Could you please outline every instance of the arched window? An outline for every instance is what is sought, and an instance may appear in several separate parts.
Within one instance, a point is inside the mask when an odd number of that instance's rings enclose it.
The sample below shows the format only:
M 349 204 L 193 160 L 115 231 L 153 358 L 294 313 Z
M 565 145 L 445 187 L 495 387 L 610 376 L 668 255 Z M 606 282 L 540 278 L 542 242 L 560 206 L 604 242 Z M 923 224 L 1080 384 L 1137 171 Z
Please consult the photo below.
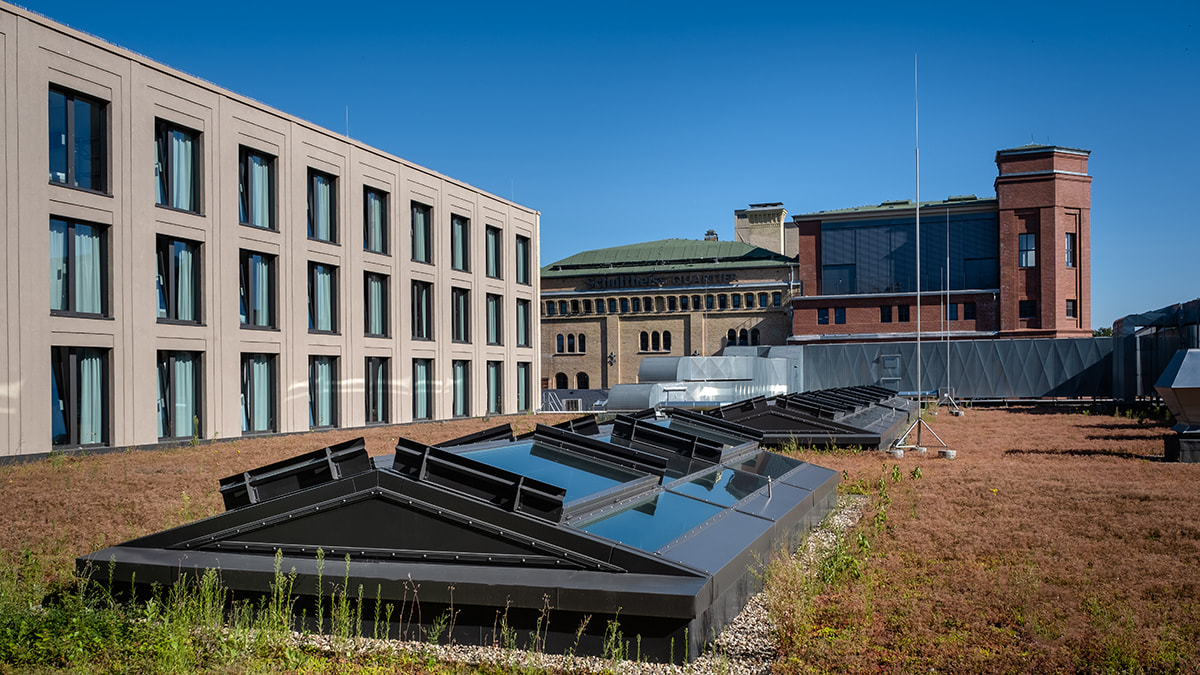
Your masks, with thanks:
M 720 294 L 718 297 L 718 308 L 723 310 L 728 308 L 728 297 L 724 294 Z
M 640 347 L 641 351 L 649 351 L 649 336 L 647 332 L 643 331 L 640 335 Z
M 566 301 L 559 301 L 558 306 L 559 314 L 565 316 L 568 314 L 568 305 Z
M 632 312 L 641 312 L 641 299 L 636 297 L 631 299 L 632 307 Z
M 578 334 L 578 349 L 579 353 L 586 353 L 586 336 L 583 334 Z
M 569 387 L 568 378 L 566 374 L 560 372 L 555 375 L 555 389 L 566 389 Z
M 596 300 L 596 313 L 601 314 L 605 313 L 605 300 L 601 298 Z
M 567 337 L 567 353 L 575 353 L 576 349 L 576 339 L 574 334 L 568 334 Z
M 755 328 L 750 331 L 750 343 L 752 346 L 756 346 L 760 344 L 760 333 L 759 329 Z
M 749 343 L 749 337 L 747 329 L 741 329 L 739 335 L 738 342 L 739 346 L 747 346 Z
M 705 310 L 711 310 L 715 309 L 715 295 L 709 294 L 705 296 Z
M 680 309 L 683 311 L 689 311 L 689 296 L 680 296 L 679 300 L 680 304 Z
M 589 389 L 589 378 L 587 373 L 583 372 L 579 372 L 576 376 L 576 389 Z
M 733 309 L 737 309 L 741 308 L 742 302 L 742 295 L 734 293 L 736 294 L 731 295 L 731 301 Z
M 556 307 L 554 302 L 551 301 L 546 303 L 546 314 L 549 316 L 554 316 L 556 313 Z
M 701 296 L 697 295 L 692 295 L 692 307 L 694 311 L 699 311 L 703 308 Z
M 653 311 L 654 307 L 654 300 L 650 297 L 643 297 L 643 303 L 644 311 L 649 312 Z
M 620 298 L 620 312 L 625 313 L 629 312 L 629 302 L 628 298 Z
M 616 299 L 611 299 L 611 298 L 607 300 L 608 310 L 608 314 L 617 313 L 617 303 Z
M 735 345 L 737 341 L 737 335 L 736 330 L 731 328 L 727 333 L 727 344 L 731 345 Z
M 677 311 L 678 307 L 677 302 L 677 297 L 673 296 L 668 296 L 668 311 Z
M 745 293 L 745 304 L 747 308 L 755 308 L 755 297 L 754 293 Z
M 651 347 L 652 351 L 660 351 L 661 346 L 660 339 L 660 334 L 655 330 L 651 335 Z
M 563 334 L 558 334 L 556 337 L 556 353 L 564 353 L 564 338 Z
M 588 314 L 592 313 L 592 301 L 589 299 L 585 299 L 583 302 L 583 313 Z
M 571 313 L 576 314 L 580 313 L 580 304 L 578 300 L 571 300 Z

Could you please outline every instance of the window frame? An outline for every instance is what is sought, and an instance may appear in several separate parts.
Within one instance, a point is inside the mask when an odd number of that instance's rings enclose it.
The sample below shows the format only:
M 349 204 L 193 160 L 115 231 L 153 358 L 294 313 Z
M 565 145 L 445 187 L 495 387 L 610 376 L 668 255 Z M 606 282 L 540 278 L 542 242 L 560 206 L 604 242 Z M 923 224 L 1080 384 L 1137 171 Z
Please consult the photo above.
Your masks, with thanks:
M 1077 299 L 1067 298 L 1069 299 L 1065 299 L 1065 317 L 1067 318 L 1078 319 L 1078 303 Z
M 485 295 L 486 321 L 486 345 L 503 345 L 504 328 L 503 321 L 503 296 L 489 293 Z
M 457 287 L 451 287 L 450 309 L 451 313 L 451 342 L 466 344 L 471 343 L 470 299 L 471 289 Z
M 182 212 L 200 215 L 204 214 L 202 206 L 204 202 L 202 173 L 203 159 L 202 132 L 162 118 L 155 118 L 155 134 L 156 206 Z M 191 159 L 191 206 L 179 206 L 177 196 L 174 192 L 175 182 L 174 169 L 176 165 L 174 155 L 176 146 L 169 141 L 173 132 L 187 137 L 192 148 Z
M 1018 300 L 1018 320 L 1032 320 L 1038 318 L 1037 305 L 1037 301 L 1032 299 L 1027 300 Z
M 882 305 L 879 307 L 880 311 L 880 323 L 889 324 L 893 322 L 893 314 L 891 305 Z
M 503 414 L 503 391 L 504 387 L 503 372 L 503 361 L 495 360 L 487 360 L 485 368 L 486 390 L 486 411 L 488 415 L 494 415 Z
M 897 305 L 897 323 L 911 323 L 911 306 L 906 304 Z
M 452 403 L 451 416 L 455 418 L 463 418 L 470 417 L 471 401 L 471 361 L 464 359 L 453 359 L 451 363 L 451 399 Z M 462 382 L 459 381 L 460 368 L 462 375 Z
M 389 309 L 390 277 L 385 274 L 368 271 L 364 271 L 363 275 L 364 283 L 363 289 L 364 297 L 363 303 L 364 313 L 364 333 L 365 337 L 384 338 L 390 337 L 390 314 Z M 382 291 L 378 310 L 382 332 L 371 332 L 372 314 L 373 309 L 371 299 L 371 283 L 372 279 L 378 279 Z
M 57 404 L 61 411 L 66 441 L 56 443 L 53 431 L 53 412 L 52 417 L 50 446 L 56 448 L 105 446 L 110 444 L 112 431 L 111 408 L 111 349 L 105 348 L 65 346 L 51 346 L 51 368 L 53 381 L 57 386 L 52 386 L 52 405 Z M 100 427 L 99 439 L 92 443 L 81 443 L 80 417 L 82 410 L 82 401 L 80 361 L 83 356 L 90 356 L 89 351 L 100 358 L 101 368 L 99 387 Z
M 517 405 L 517 412 L 529 412 L 531 408 L 532 362 L 517 362 L 516 366 L 517 392 L 516 407 Z
M 1064 237 L 1065 257 L 1065 265 L 1068 269 L 1077 267 L 1078 237 L 1076 232 L 1066 232 Z
M 369 426 L 386 424 L 390 423 L 390 358 L 379 356 L 366 356 L 365 360 L 364 381 L 365 424 Z M 382 374 L 383 387 L 377 392 L 373 385 L 379 378 Z
M 834 321 L 833 321 L 835 325 L 844 325 L 846 322 L 846 306 L 833 307 Z
M 242 352 L 240 362 L 241 369 L 240 374 L 241 413 L 244 419 L 242 436 L 248 436 L 277 433 L 279 429 L 278 418 L 279 399 L 278 392 L 278 365 L 279 355 L 270 353 Z M 252 393 L 255 387 L 253 368 L 249 367 L 252 359 L 264 356 L 268 367 L 267 391 L 269 396 L 267 415 L 268 419 L 268 428 L 263 430 L 252 430 L 252 421 L 257 411 L 254 408 Z
M 56 221 L 65 224 L 65 242 L 67 247 L 65 261 L 65 271 L 66 277 L 63 281 L 66 292 L 66 309 L 50 309 L 51 316 L 111 319 L 110 278 L 111 274 L 110 255 L 110 225 L 54 216 L 50 215 L 51 228 Z M 76 277 L 79 273 L 75 231 L 78 226 L 92 227 L 99 237 L 100 297 L 100 312 L 79 311 L 76 290 Z
M 363 247 L 364 251 L 386 256 L 390 255 L 389 221 L 388 212 L 390 194 L 386 191 L 369 186 L 363 185 Z M 378 224 L 380 245 L 379 249 L 371 248 L 372 232 L 376 224 L 372 222 L 371 197 L 376 197 L 381 205 L 379 210 L 380 220 Z
M 410 261 L 425 264 L 434 264 L 434 247 L 432 223 L 433 219 L 433 206 L 413 200 L 410 203 Z M 423 231 L 422 240 L 424 244 L 420 252 L 417 247 L 417 233 L 419 221 L 423 223 L 420 227 Z M 423 253 L 423 257 L 418 257 L 418 253 Z M 422 217 L 418 219 L 418 212 Z
M 172 430 L 178 427 L 175 412 L 177 407 L 178 387 L 175 377 L 177 372 L 175 365 L 181 355 L 189 355 L 193 358 L 194 378 L 194 407 L 191 433 L 159 435 L 159 441 L 169 441 L 204 437 L 203 428 L 204 416 L 203 399 L 203 353 L 189 350 L 158 350 L 156 357 L 156 373 L 161 377 L 159 370 L 165 366 L 168 380 L 165 402 L 161 397 L 163 393 L 159 387 L 157 400 L 159 405 L 166 408 L 164 428 Z
M 816 308 L 816 325 L 829 325 L 830 321 L 829 308 Z
M 63 180 L 56 180 L 52 172 L 53 151 L 48 148 L 48 180 L 49 184 L 111 196 L 109 185 L 109 120 L 108 107 L 111 102 L 50 83 L 48 88 L 47 107 L 48 127 L 53 127 L 49 114 L 49 96 L 60 95 L 64 101 L 63 138 L 64 167 Z M 90 185 L 80 185 L 78 181 L 78 144 L 76 140 L 78 124 L 76 102 L 88 103 L 95 111 L 88 121 L 89 135 L 93 137 L 89 149 L 92 156 L 91 171 L 92 180 Z
M 471 254 L 470 237 L 471 225 L 470 218 L 451 212 L 450 255 L 450 270 L 462 272 L 471 272 Z
M 203 261 L 202 243 L 160 234 L 156 236 L 156 298 L 160 292 L 165 302 L 165 316 L 155 316 L 158 324 L 203 325 L 203 313 L 202 273 Z M 179 277 L 176 244 L 191 248 L 194 259 L 192 274 L 194 319 L 179 319 Z
M 1018 233 L 1018 269 L 1028 269 L 1037 267 L 1037 252 L 1036 233 Z
M 532 277 L 531 273 L 532 265 L 532 251 L 531 238 L 518 234 L 515 238 L 515 261 L 514 261 L 516 272 L 515 276 L 517 284 L 524 285 L 532 285 Z
M 306 183 L 307 189 L 307 236 L 308 240 L 334 245 L 340 245 L 338 222 L 338 195 L 339 181 L 337 176 L 308 166 Z M 323 179 L 329 182 L 329 193 L 328 216 L 329 238 L 322 238 L 316 230 L 317 205 L 315 200 L 318 186 Z
M 434 374 L 435 361 L 431 358 L 412 358 L 412 373 L 410 379 L 412 383 L 412 419 L 416 421 L 436 419 L 436 398 L 434 388 L 435 379 Z M 418 378 L 418 368 L 419 364 L 424 370 L 424 378 Z M 424 414 L 419 413 L 423 405 L 425 409 Z
M 503 279 L 503 231 L 497 227 L 486 224 L 485 229 L 485 276 L 494 279 Z
M 308 389 L 309 397 L 310 430 L 334 429 L 339 427 L 339 372 L 340 359 L 336 356 L 330 355 L 309 355 Z M 330 414 L 329 424 L 322 425 L 317 423 L 318 403 L 314 388 L 316 381 L 316 368 L 318 361 L 327 360 L 330 366 L 329 404 Z
M 276 260 L 278 256 L 248 249 L 239 249 L 239 302 L 245 305 L 246 311 L 246 320 L 242 320 L 239 311 L 240 327 L 244 329 L 257 330 L 278 330 L 277 293 L 277 269 Z M 251 317 L 258 309 L 252 306 L 254 298 L 258 295 L 254 278 L 250 273 L 250 265 L 254 256 L 260 257 L 265 263 L 267 267 L 268 282 L 266 315 L 268 323 L 264 325 L 248 321 Z
M 244 226 L 269 231 L 277 232 L 276 165 L 277 157 L 242 144 L 239 148 L 239 223 Z M 261 158 L 267 168 L 267 221 L 265 225 L 253 222 L 256 204 L 252 202 L 254 190 L 251 157 Z
M 434 283 L 421 280 L 412 280 L 411 285 L 410 320 L 411 324 L 411 338 L 415 340 L 429 341 L 433 340 L 435 335 L 434 326 L 434 309 L 432 300 Z
M 308 333 L 313 334 L 326 334 L 335 335 L 340 334 L 340 327 L 338 319 L 339 309 L 339 270 L 337 266 L 310 260 L 308 264 Z M 317 268 L 328 269 L 330 273 L 329 314 L 330 324 L 329 328 L 319 328 L 316 313 L 319 309 L 314 292 L 317 281 Z

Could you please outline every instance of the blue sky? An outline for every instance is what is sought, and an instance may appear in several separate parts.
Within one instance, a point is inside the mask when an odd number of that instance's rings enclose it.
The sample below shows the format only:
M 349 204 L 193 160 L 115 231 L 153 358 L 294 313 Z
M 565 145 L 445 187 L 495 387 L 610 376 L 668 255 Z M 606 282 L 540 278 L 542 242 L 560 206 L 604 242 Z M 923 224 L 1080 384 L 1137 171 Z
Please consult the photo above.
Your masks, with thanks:
M 961 194 L 994 195 L 995 150 L 1035 142 L 1091 149 L 1093 327 L 1108 325 L 1120 316 L 1200 297 L 1200 222 L 1194 197 L 1200 192 L 1200 3 L 1071 2 L 937 3 L 664 2 L 237 2 L 187 3 L 24 1 L 27 8 L 340 133 L 357 139 L 542 212 L 541 263 L 590 249 L 669 237 L 699 238 L 710 228 L 732 239 L 733 210 L 753 202 L 782 201 L 791 214 L 912 198 L 914 190 L 914 54 L 918 63 L 922 200 Z

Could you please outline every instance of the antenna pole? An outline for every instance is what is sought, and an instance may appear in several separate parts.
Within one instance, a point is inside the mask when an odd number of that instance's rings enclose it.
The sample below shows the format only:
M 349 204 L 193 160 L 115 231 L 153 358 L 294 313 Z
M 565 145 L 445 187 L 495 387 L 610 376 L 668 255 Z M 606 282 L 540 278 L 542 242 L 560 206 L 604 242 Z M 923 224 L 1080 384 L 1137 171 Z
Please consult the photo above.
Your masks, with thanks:
M 917 55 L 914 53 L 914 136 L 915 186 L 916 268 L 916 382 L 918 397 L 918 420 L 923 411 L 922 366 L 921 339 L 921 242 L 920 219 L 919 174 L 919 107 L 917 69 Z M 921 445 L 921 425 L 917 424 L 917 446 Z

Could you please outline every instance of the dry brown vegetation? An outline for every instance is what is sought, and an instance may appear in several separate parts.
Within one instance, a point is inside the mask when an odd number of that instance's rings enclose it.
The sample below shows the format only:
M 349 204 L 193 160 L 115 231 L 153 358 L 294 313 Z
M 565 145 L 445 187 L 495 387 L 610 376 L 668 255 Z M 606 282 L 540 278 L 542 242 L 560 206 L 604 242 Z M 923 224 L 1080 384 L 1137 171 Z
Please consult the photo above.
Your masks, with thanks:
M 853 562 L 832 583 L 813 585 L 779 570 L 771 584 L 780 651 L 776 671 L 993 672 L 1200 671 L 1200 466 L 1162 463 L 1162 423 L 1039 407 L 969 410 L 964 417 L 937 416 L 931 426 L 959 455 L 953 461 L 912 455 L 895 460 L 878 453 L 802 451 L 803 459 L 844 472 L 843 490 L 872 494 L 873 506 L 840 552 Z M 190 445 L 174 449 L 49 458 L 26 464 L 0 466 L 1 556 L 38 557 L 49 574 L 62 574 L 78 555 L 222 510 L 216 482 L 223 477 L 364 434 L 370 455 L 392 452 L 397 434 L 432 443 L 508 421 L 520 432 L 533 427 L 534 416 L 424 424 Z

